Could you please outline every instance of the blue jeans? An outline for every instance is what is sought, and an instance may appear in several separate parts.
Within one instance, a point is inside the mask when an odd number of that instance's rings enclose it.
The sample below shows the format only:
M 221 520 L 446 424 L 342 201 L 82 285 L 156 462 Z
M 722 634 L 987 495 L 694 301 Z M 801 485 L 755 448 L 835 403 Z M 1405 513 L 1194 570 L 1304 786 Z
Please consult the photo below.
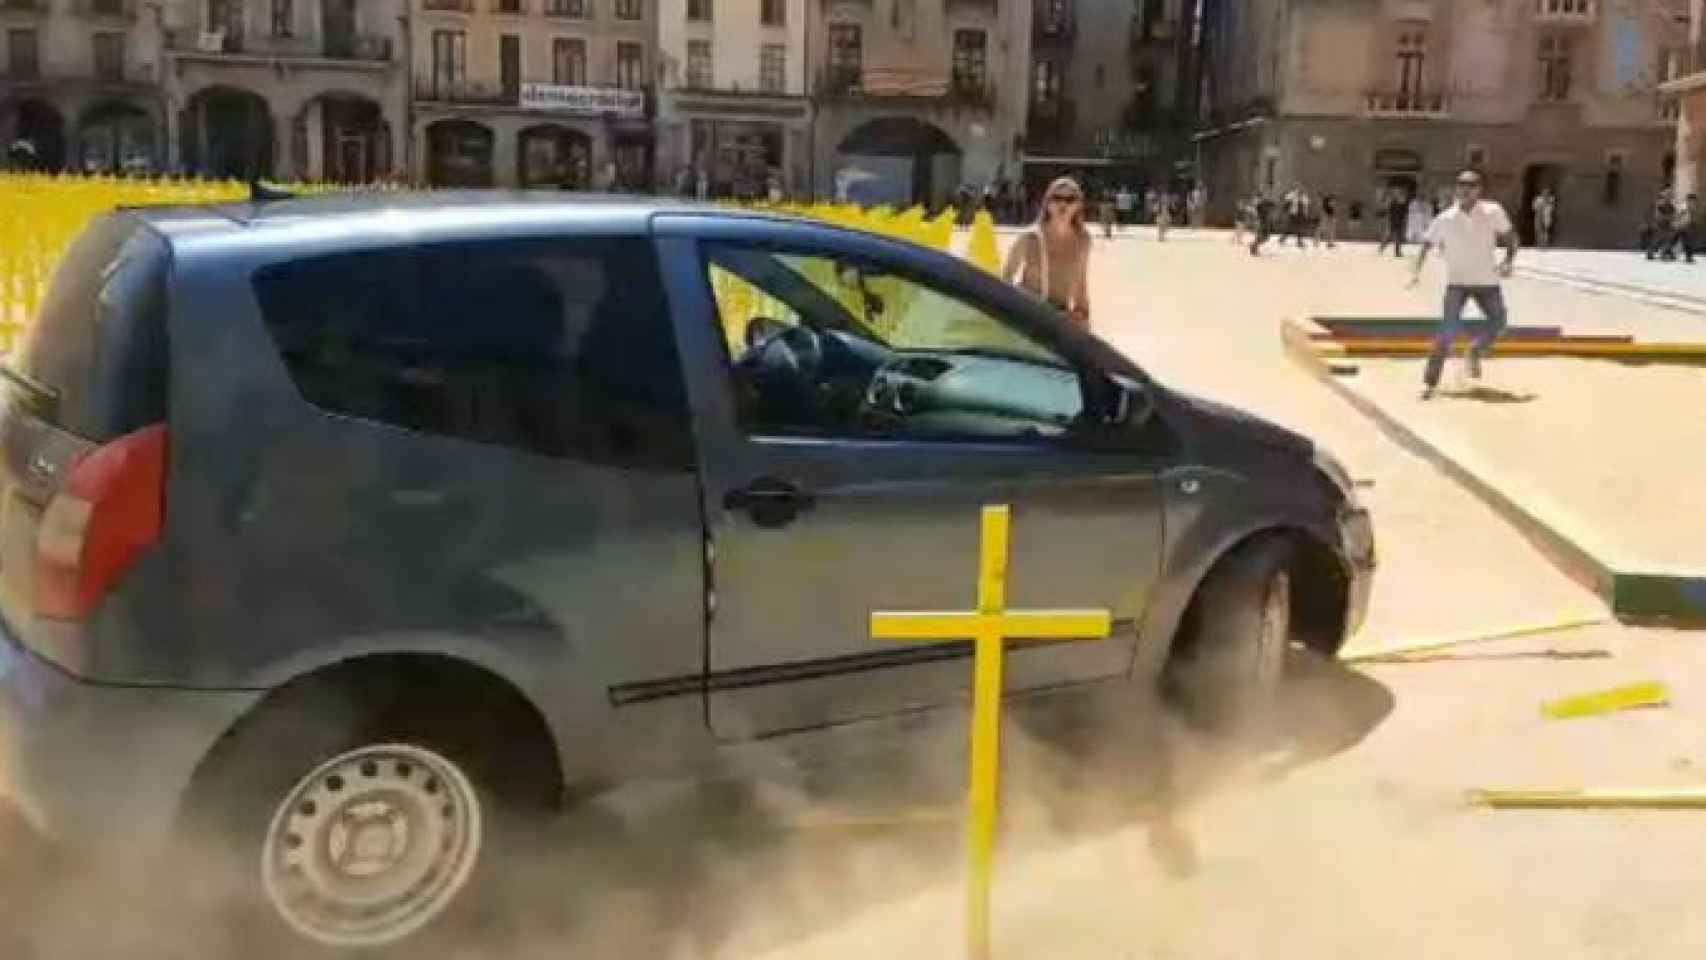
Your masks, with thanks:
M 1485 316 L 1476 326 L 1467 355 L 1470 375 L 1479 378 L 1481 370 L 1481 357 L 1490 351 L 1508 321 L 1501 288 L 1497 285 L 1479 286 L 1448 285 L 1444 294 L 1443 321 L 1425 368 L 1424 383 L 1430 388 L 1438 385 L 1444 362 L 1463 326 L 1462 312 L 1466 301 L 1472 299 Z

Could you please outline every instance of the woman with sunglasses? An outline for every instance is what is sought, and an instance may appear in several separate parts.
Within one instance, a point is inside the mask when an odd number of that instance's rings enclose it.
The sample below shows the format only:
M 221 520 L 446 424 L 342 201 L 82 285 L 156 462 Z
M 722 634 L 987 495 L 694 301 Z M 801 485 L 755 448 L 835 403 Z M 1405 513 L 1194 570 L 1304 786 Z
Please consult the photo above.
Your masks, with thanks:
M 1088 263 L 1092 237 L 1084 222 L 1084 192 L 1070 177 L 1061 177 L 1049 184 L 1036 224 L 1018 237 L 1010 251 L 1003 270 L 1003 278 L 1011 283 L 1017 276 L 1019 285 L 1044 298 L 1083 328 L 1089 329 Z

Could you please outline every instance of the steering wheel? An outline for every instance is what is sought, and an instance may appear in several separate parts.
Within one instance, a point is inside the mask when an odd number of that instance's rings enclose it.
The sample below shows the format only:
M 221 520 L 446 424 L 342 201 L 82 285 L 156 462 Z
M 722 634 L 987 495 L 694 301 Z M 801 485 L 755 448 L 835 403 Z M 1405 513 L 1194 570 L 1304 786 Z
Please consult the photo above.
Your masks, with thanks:
M 777 325 L 765 318 L 754 318 L 752 325 L 762 324 L 771 328 L 761 333 L 744 351 L 735 365 L 743 371 L 766 378 L 784 376 L 794 379 L 809 381 L 815 377 L 823 360 L 823 349 L 819 336 L 805 325 L 791 326 Z

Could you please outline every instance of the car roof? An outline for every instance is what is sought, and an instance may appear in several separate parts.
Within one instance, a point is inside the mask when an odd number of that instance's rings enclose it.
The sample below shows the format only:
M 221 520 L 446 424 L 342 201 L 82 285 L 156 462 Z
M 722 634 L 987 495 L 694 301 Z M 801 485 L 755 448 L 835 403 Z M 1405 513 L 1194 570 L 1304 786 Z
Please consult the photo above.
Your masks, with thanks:
M 190 206 L 135 207 L 128 210 L 170 240 L 215 234 L 246 234 L 272 241 L 304 227 L 333 229 L 336 233 L 435 234 L 503 234 L 505 226 L 536 227 L 545 222 L 600 233 L 646 232 L 653 216 L 667 214 L 770 221 L 798 221 L 798 217 L 681 200 L 572 194 L 555 191 L 449 190 L 421 191 L 358 190 L 347 192 L 262 201 Z

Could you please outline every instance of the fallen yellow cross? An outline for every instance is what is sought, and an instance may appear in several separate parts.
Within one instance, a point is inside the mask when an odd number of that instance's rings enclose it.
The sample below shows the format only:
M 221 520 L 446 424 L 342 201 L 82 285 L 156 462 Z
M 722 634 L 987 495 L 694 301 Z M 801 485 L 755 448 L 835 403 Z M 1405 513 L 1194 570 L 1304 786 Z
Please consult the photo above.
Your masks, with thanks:
M 1706 787 L 1679 788 L 1588 789 L 1558 790 L 1483 789 L 1471 791 L 1470 802 L 1477 805 L 1509 809 L 1706 809 Z
M 874 612 L 871 616 L 871 634 L 878 639 L 926 641 L 972 639 L 975 644 L 973 713 L 970 762 L 968 850 L 967 955 L 972 960 L 984 960 L 990 953 L 990 899 L 996 831 L 999 776 L 999 743 L 1004 647 L 1005 639 L 1102 639 L 1111 632 L 1111 613 L 1107 610 L 1049 610 L 1017 611 L 1005 609 L 1011 508 L 1003 505 L 983 507 L 976 611 L 903 612 Z

